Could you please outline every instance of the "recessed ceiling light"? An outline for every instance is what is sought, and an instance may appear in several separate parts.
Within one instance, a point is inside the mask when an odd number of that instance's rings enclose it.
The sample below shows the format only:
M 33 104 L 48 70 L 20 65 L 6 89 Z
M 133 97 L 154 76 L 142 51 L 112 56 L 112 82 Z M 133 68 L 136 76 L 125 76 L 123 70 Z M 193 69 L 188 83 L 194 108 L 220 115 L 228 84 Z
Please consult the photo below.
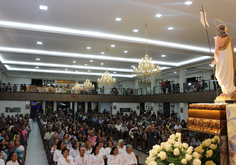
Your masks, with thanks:
M 87 64 L 83 64 L 86 66 L 87 66 Z
M 117 18 L 114 20 L 118 21 L 121 21 L 121 18 Z
M 77 72 L 78 72 L 78 70 L 74 71 Z
M 132 65 L 131 67 L 136 67 Z
M 64 70 L 69 70 L 67 68 Z
M 194 2 L 190 1 L 187 1 L 186 0 L 185 5 L 190 5 Z
M 124 53 L 128 53 L 128 51 L 124 51 Z
M 93 62 L 93 60 L 90 60 L 90 62 Z
M 87 47 L 87 49 L 91 49 L 91 47 Z
M 101 52 L 101 54 L 105 54 L 105 52 Z
M 37 43 L 38 45 L 42 45 L 43 43 L 38 41 Z
M 157 14 L 154 16 L 160 18 L 162 15 L 163 14 Z
M 76 61 L 73 61 L 73 63 L 76 63 Z
M 112 72 L 115 74 L 117 72 Z
M 40 59 L 41 58 L 37 58 L 35 59 L 39 61 Z
M 176 73 L 178 72 L 173 72 Z
M 175 28 L 171 27 L 168 27 L 168 30 L 173 30 Z
M 90 70 L 87 71 L 90 72 Z
M 40 5 L 39 8 L 41 10 L 47 10 L 49 8 L 46 6 Z
M 161 55 L 161 57 L 166 57 L 166 55 Z
M 187 71 L 187 69 L 184 70 Z
M 111 47 L 115 47 L 115 45 L 111 45 Z
M 104 63 L 101 63 L 101 65 L 104 65 Z
M 40 67 L 36 66 L 38 67 L 34 67 L 38 69 Z
M 133 32 L 138 32 L 139 30 L 138 29 L 134 29 Z

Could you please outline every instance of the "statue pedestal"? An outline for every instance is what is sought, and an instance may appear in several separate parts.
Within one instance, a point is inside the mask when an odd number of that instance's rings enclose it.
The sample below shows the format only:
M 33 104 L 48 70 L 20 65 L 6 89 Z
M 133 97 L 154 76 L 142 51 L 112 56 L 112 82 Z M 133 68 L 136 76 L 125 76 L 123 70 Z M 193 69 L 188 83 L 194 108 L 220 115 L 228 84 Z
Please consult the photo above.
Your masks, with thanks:
M 221 149 L 220 155 L 221 161 L 220 165 L 229 165 L 228 142 L 227 133 L 227 129 L 226 110 L 229 104 L 223 103 L 216 103 L 214 104 L 191 104 L 189 107 L 187 125 L 189 130 L 197 132 L 210 134 L 214 135 L 218 135 L 220 137 L 221 145 L 220 143 Z M 236 110 L 235 112 L 235 120 L 236 118 Z M 235 124 L 235 129 L 236 127 L 236 122 Z

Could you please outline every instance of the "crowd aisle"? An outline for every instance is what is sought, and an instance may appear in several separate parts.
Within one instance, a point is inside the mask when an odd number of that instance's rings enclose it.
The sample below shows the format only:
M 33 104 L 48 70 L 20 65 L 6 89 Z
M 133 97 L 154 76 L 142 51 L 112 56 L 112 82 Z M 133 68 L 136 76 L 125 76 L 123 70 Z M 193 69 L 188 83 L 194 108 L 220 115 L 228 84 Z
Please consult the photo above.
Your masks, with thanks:
M 41 139 L 40 131 L 39 130 L 38 124 L 35 120 L 33 123 L 31 134 L 28 143 L 28 147 L 27 152 L 26 161 L 25 165 L 48 165 L 48 164 L 45 152 L 43 143 Z

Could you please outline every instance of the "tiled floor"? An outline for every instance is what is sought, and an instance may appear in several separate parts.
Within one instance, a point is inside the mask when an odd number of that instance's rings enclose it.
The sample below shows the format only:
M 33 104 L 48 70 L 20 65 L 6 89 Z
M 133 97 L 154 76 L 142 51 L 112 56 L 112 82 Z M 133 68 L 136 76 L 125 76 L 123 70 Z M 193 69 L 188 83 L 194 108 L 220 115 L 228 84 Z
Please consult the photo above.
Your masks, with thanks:
M 46 157 L 46 153 L 43 146 L 43 142 L 42 142 L 40 133 L 39 129 L 38 124 L 35 120 L 33 123 L 32 130 L 28 143 L 26 159 L 26 161 L 25 165 L 48 165 L 47 159 Z
M 141 164 L 145 164 L 146 159 L 148 156 L 148 155 L 135 149 L 133 149 L 133 153 L 134 151 L 135 155 L 139 155 L 139 163 Z

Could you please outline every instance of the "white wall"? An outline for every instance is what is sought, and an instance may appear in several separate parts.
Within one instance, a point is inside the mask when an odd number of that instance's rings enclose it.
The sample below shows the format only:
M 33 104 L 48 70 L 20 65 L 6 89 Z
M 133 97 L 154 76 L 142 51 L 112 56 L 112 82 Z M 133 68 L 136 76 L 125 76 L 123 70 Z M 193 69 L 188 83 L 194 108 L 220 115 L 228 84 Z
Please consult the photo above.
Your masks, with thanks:
M 136 111 L 137 115 L 141 114 L 140 113 L 140 109 L 139 108 L 138 110 L 137 107 L 138 105 L 139 107 L 140 108 L 140 103 L 119 103 L 115 102 L 114 101 L 113 106 L 116 106 L 116 110 L 113 109 L 112 112 L 112 114 L 117 114 L 115 113 L 120 112 L 120 108 L 131 108 L 131 110 Z M 123 113 L 124 116 L 126 113 Z M 127 114 L 129 115 L 128 111 Z
M 11 116 L 16 114 L 18 113 L 9 113 L 5 112 L 5 107 L 20 107 L 21 109 L 21 113 L 19 114 L 26 114 L 26 113 L 30 114 L 30 109 L 25 109 L 25 105 L 28 104 L 30 105 L 30 101 L 0 101 L 0 113 L 4 113 L 5 115 L 9 115 Z
M 99 102 L 98 105 L 98 112 L 101 112 L 101 114 L 104 110 L 105 108 L 107 112 L 108 110 L 110 113 L 110 107 L 112 107 L 112 102 Z
M 7 83 L 7 77 L 2 71 L 1 73 L 1 77 L 2 83 Z
M 7 82 L 10 82 L 11 84 L 12 85 L 17 84 L 17 91 L 20 91 L 20 85 L 22 84 L 26 84 L 27 85 L 31 84 L 31 78 L 21 78 L 11 77 L 7 77 Z

